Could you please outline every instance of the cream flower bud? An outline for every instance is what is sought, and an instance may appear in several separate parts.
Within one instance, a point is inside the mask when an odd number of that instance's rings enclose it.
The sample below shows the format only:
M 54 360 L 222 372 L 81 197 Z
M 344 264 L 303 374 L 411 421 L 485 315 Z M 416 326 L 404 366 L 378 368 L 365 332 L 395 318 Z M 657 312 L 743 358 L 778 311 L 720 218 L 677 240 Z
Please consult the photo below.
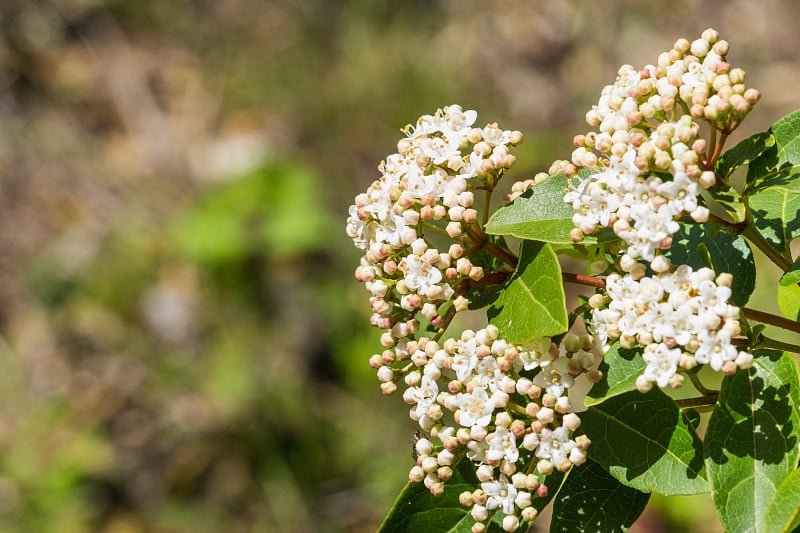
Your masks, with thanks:
M 419 466 L 415 465 L 416 466 L 412 467 L 409 473 L 409 481 L 416 483 L 422 481 L 425 477 L 425 473 L 423 469 Z
M 484 506 L 475 504 L 472 508 L 470 513 L 473 519 L 477 522 L 482 522 L 488 519 L 488 510 Z
M 506 515 L 503 519 L 502 523 L 502 527 L 504 531 L 512 532 L 516 531 L 519 527 L 520 523 L 518 518 L 514 515 Z
M 706 40 L 701 38 L 696 40 L 691 43 L 690 51 L 694 55 L 701 58 L 706 56 L 709 50 L 709 42 Z

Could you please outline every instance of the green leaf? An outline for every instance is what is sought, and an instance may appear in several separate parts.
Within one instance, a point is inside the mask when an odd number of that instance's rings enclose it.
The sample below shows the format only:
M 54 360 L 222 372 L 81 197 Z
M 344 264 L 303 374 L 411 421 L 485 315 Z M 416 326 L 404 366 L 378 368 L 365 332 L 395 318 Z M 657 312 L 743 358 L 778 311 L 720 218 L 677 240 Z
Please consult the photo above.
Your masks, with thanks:
M 498 327 L 502 338 L 513 343 L 523 343 L 542 336 L 552 336 L 566 331 L 568 327 L 568 320 L 565 302 L 565 296 L 560 267 L 556 256 L 548 244 L 531 241 L 523 241 L 520 251 L 519 261 L 516 272 L 506 283 L 497 299 L 487 312 L 491 323 Z
M 775 140 L 775 145 L 766 150 L 750 164 L 744 193 L 746 202 L 752 211 L 754 225 L 765 238 L 780 252 L 786 252 L 792 239 L 800 235 L 800 217 L 797 212 L 800 207 L 800 198 L 797 194 L 800 190 L 800 110 L 796 110 L 771 125 L 770 131 Z
M 667 255 L 675 265 L 685 264 L 697 269 L 705 266 L 704 259 L 705 251 L 700 247 L 705 246 L 711 259 L 716 274 L 725 272 L 734 274 L 732 286 L 731 303 L 738 306 L 744 306 L 755 288 L 756 270 L 753 254 L 747 242 L 743 237 L 720 231 L 713 231 L 719 228 L 711 224 L 688 224 L 680 223 L 680 229 L 673 237 L 673 244 Z
M 748 138 L 740 142 L 735 146 L 721 155 L 716 164 L 716 172 L 723 180 L 727 180 L 734 171 L 741 166 L 748 164 L 759 156 L 775 144 L 775 139 L 769 130 L 755 134 Z
M 781 166 L 785 163 L 795 164 L 800 163 L 800 110 L 796 110 L 777 121 L 771 126 L 770 130 L 774 136 L 777 149 L 777 157 L 778 165 Z
M 555 502 L 550 531 L 569 533 L 578 531 L 621 532 L 626 531 L 642 513 L 649 499 L 649 495 L 620 483 L 597 463 L 588 459 L 585 464 L 571 468 Z
M 781 283 L 777 286 L 777 303 L 782 315 L 791 320 L 800 321 L 800 286 L 796 283 L 788 285 Z
M 434 497 L 423 483 L 408 483 L 398 497 L 379 529 L 379 533 L 400 533 L 421 531 L 433 533 L 470 533 L 475 520 L 471 517 L 469 508 L 461 505 L 458 500 L 460 492 L 473 491 L 480 486 L 475 474 L 474 464 L 467 460 L 463 460 L 455 467 L 452 478 L 445 483 L 445 492 L 440 496 Z M 502 513 L 496 513 L 488 523 L 489 533 L 499 533 L 503 530 L 499 525 L 502 520 Z M 523 523 L 517 531 L 521 533 L 527 530 L 529 524 Z
M 800 165 L 793 165 L 777 170 L 759 185 L 747 191 L 747 199 L 753 218 L 753 223 L 758 230 L 777 251 L 782 252 L 787 251 L 790 242 L 800 234 Z
M 725 530 L 739 532 L 758 531 L 770 500 L 774 497 L 777 488 L 794 469 L 799 456 L 798 443 L 800 436 L 800 382 L 797 365 L 792 355 L 772 350 L 757 350 L 752 369 L 724 377 L 718 403 L 711 415 L 705 439 L 705 460 L 710 481 L 713 487 L 714 502 Z
M 794 469 L 783 481 L 778 487 L 768 505 L 762 521 L 762 530 L 766 533 L 778 533 L 791 532 L 800 525 L 800 469 Z
M 721 187 L 715 186 L 706 190 L 716 202 L 725 209 L 734 222 L 744 222 L 746 218 L 746 209 L 742 198 L 740 194 L 735 188 L 728 186 Z
M 568 186 L 568 179 L 563 173 L 550 177 L 542 182 L 533 186 L 530 190 L 510 204 L 499 209 L 490 219 L 485 228 L 486 233 L 500 235 L 512 235 L 519 238 L 557 244 L 572 244 L 568 233 L 575 227 L 572 221 L 575 210 L 563 201 L 564 193 Z M 592 243 L 596 241 L 595 236 L 587 236 L 583 242 Z
M 603 373 L 602 379 L 591 388 L 584 402 L 587 407 L 600 403 L 611 397 L 635 390 L 637 377 L 642 374 L 646 366 L 641 356 L 642 348 L 628 349 L 622 349 L 617 341 L 604 356 L 599 368 Z
M 659 389 L 654 389 L 645 394 L 634 391 L 615 396 L 581 414 L 582 423 L 579 429 L 593 441 L 589 450 L 590 457 L 623 484 L 645 492 L 656 492 L 666 495 L 705 493 L 710 490 L 705 474 L 701 441 L 674 401 Z
M 798 258 L 782 276 L 780 279 L 779 284 L 785 286 L 791 285 L 795 284 L 800 283 L 800 258 Z

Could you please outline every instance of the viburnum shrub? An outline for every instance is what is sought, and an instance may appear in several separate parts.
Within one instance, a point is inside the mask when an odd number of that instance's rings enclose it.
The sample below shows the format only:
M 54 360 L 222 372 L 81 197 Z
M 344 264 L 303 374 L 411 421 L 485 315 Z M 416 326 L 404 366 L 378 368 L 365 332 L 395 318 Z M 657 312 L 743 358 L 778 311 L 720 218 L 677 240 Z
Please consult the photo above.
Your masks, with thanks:
M 800 332 L 800 261 L 794 262 L 789 245 L 800 233 L 800 110 L 725 151 L 726 140 L 759 101 L 760 93 L 746 85 L 744 71 L 727 63 L 728 44 L 711 28 L 695 41 L 680 39 L 652 65 L 638 69 L 625 65 L 585 117 L 592 131 L 575 136 L 571 158 L 554 162 L 548 172 L 512 185 L 501 207 L 492 213 L 492 195 L 516 161 L 512 151 L 524 136 L 491 123 L 480 127 L 476 112 L 453 104 L 418 119 L 379 167 L 381 176 L 350 207 L 346 231 L 364 254 L 354 276 L 370 291 L 371 324 L 382 330 L 381 349 L 369 359 L 385 394 L 398 393 L 410 407 L 410 418 L 418 424 L 410 481 L 382 526 L 382 531 L 525 531 L 544 507 L 553 501 L 552 531 L 607 531 L 627 529 L 641 514 L 652 492 L 668 495 L 711 493 L 723 526 L 730 531 L 790 531 L 800 524 L 800 378 L 794 355 L 800 347 L 765 336 L 763 323 Z M 776 295 L 783 317 L 746 307 L 756 282 L 755 247 L 783 272 Z M 458 312 L 487 307 L 487 323 L 477 330 L 449 331 Z M 565 283 L 584 289 L 568 308 Z

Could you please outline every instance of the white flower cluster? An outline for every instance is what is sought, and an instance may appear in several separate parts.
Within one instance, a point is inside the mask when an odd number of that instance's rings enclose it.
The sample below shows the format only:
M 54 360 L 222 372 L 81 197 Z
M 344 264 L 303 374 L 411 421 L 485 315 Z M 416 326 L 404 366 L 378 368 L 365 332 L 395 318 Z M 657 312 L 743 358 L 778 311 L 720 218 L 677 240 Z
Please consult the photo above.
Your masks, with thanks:
M 716 277 L 711 269 L 704 268 L 694 271 L 690 266 L 682 265 L 674 272 L 636 279 L 629 274 L 622 276 L 612 273 L 606 280 L 606 290 L 610 303 L 600 298 L 594 298 L 593 323 L 599 341 L 607 346 L 608 340 L 619 338 L 623 346 L 631 347 L 636 343 L 644 346 L 643 358 L 647 366 L 644 372 L 637 380 L 637 388 L 644 393 L 655 383 L 660 387 L 681 386 L 683 375 L 676 373 L 679 367 L 687 371 L 699 364 L 708 364 L 716 371 L 732 374 L 739 368 L 749 368 L 752 363 L 752 354 L 738 351 L 730 340 L 740 333 L 739 308 L 729 304 L 731 275 L 726 273 Z
M 381 341 L 388 347 L 415 332 L 418 326 L 417 313 L 421 314 L 435 326 L 442 321 L 441 307 L 452 300 L 457 311 L 465 310 L 469 303 L 465 296 L 472 282 L 477 282 L 485 276 L 484 268 L 473 264 L 466 252 L 481 247 L 482 232 L 474 204 L 473 189 L 478 186 L 489 190 L 516 159 L 507 148 L 522 141 L 522 133 L 502 130 L 494 123 L 481 128 L 472 127 L 478 115 L 473 110 L 463 111 L 459 105 L 450 105 L 432 115 L 421 116 L 415 126 L 405 128 L 406 136 L 398 142 L 398 152 L 389 156 L 378 166 L 382 176 L 370 185 L 366 193 L 359 194 L 350 208 L 346 231 L 357 247 L 365 251 L 355 278 L 364 283 L 371 294 L 372 324 L 387 331 Z M 445 251 L 438 250 L 427 238 L 428 234 L 438 234 L 456 241 Z
M 498 329 L 491 325 L 479 331 L 466 330 L 459 339 L 447 339 L 441 344 L 427 338 L 405 344 L 406 357 L 413 363 L 404 371 L 403 379 L 407 387 L 402 396 L 411 407 L 410 415 L 431 437 L 419 439 L 416 444 L 417 460 L 409 475 L 411 481 L 422 481 L 433 494 L 441 494 L 445 483 L 452 475 L 452 464 L 463 454 L 478 465 L 477 475 L 482 487 L 460 496 L 461 503 L 471 507 L 471 515 L 477 522 L 474 531 L 482 531 L 489 516 L 499 509 L 504 513 L 503 527 L 510 532 L 519 528 L 520 518 L 530 522 L 538 514 L 531 501 L 548 493 L 542 479 L 555 470 L 564 471 L 585 461 L 589 441 L 585 436 L 571 437 L 580 424 L 579 415 L 572 413 L 567 391 L 577 376 L 595 365 L 596 357 L 586 349 L 593 343 L 591 338 L 580 339 L 572 334 L 564 344 L 575 351 L 562 354 L 549 338 L 542 338 L 526 347 L 516 346 L 498 338 Z M 377 368 L 379 379 L 385 382 L 395 379 L 396 369 L 384 365 Z M 541 369 L 532 379 L 522 376 L 521 371 Z
M 583 179 L 573 176 L 571 187 L 563 200 L 575 207 L 573 240 L 579 242 L 584 236 L 609 226 L 626 243 L 625 262 L 632 269 L 638 257 L 652 262 L 659 250 L 668 249 L 679 226 L 674 220 L 687 213 L 697 222 L 707 221 L 709 211 L 696 201 L 700 191 L 717 183 L 713 165 L 718 155 L 715 151 L 717 131 L 725 136 L 736 128 L 760 97 L 759 92 L 744 85 L 745 72 L 727 63 L 728 42 L 720 40 L 716 31 L 708 29 L 694 43 L 680 38 L 671 51 L 660 54 L 657 65 L 648 65 L 639 71 L 628 65 L 621 67 L 616 83 L 605 87 L 598 103 L 587 114 L 587 122 L 598 130 L 576 136 L 571 162 L 557 161 L 550 172 L 563 171 L 571 177 L 581 168 L 590 170 L 592 174 Z M 708 122 L 712 129 L 712 142 L 698 138 L 699 127 L 696 120 Z

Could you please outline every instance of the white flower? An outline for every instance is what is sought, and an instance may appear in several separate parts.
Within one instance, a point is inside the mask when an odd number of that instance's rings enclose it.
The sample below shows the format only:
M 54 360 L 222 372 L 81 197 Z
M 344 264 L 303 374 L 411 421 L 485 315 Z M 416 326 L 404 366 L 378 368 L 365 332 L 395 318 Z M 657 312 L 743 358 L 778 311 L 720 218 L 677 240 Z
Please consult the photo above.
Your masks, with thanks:
M 486 389 L 492 393 L 497 392 L 500 388 L 499 384 L 501 379 L 506 375 L 499 369 L 496 358 L 491 357 L 487 357 L 478 361 L 475 371 L 475 375 L 473 382 L 479 386 Z
M 503 474 L 498 480 L 481 483 L 481 487 L 488 498 L 487 497 L 486 508 L 490 510 L 501 508 L 506 515 L 513 514 L 515 507 L 514 503 L 517 493 L 517 489 L 510 483 Z
M 494 408 L 494 402 L 489 398 L 485 389 L 475 387 L 471 394 L 465 393 L 459 393 L 456 398 L 459 417 L 458 421 L 461 426 L 470 427 L 475 425 L 483 427 L 488 426 L 491 421 L 492 415 Z
M 442 280 L 442 272 L 432 265 L 424 261 L 421 257 L 414 254 L 410 254 L 404 258 L 398 266 L 405 276 L 405 282 L 408 288 L 414 291 L 425 292 L 429 287 L 438 283 Z
M 409 390 L 409 395 L 416 403 L 415 414 L 420 418 L 427 414 L 427 410 L 435 401 L 439 391 L 437 381 L 424 374 L 419 387 L 411 387 Z
M 485 456 L 486 460 L 491 461 L 497 461 L 504 460 L 513 463 L 517 461 L 519 457 L 519 451 L 516 444 L 514 435 L 505 427 L 500 426 L 496 428 L 495 432 L 489 434 L 485 439 L 489 446 Z
M 463 383 L 467 382 L 469 376 L 476 367 L 478 360 L 476 353 L 476 340 L 474 337 L 466 341 L 461 340 L 457 341 L 457 352 L 453 355 L 452 370 L 456 372 L 457 379 Z
M 405 184 L 408 191 L 416 198 L 420 198 L 428 194 L 432 194 L 438 197 L 443 195 L 447 184 L 452 177 L 448 175 L 445 171 L 439 168 L 433 169 L 430 174 L 427 174 L 421 169 L 416 164 L 414 170 L 408 173 Z
M 574 384 L 574 379 L 568 372 L 567 368 L 569 360 L 567 357 L 559 357 L 550 364 L 541 370 L 541 372 L 534 377 L 533 383 L 539 386 L 547 392 L 556 396 L 561 396 L 566 388 L 568 388 Z
M 477 112 L 473 110 L 462 111 L 461 105 L 453 105 L 443 107 L 444 117 L 442 130 L 446 135 L 453 134 L 463 137 L 467 134 L 477 118 Z
M 644 361 L 647 365 L 643 374 L 644 378 L 651 382 L 656 382 L 659 387 L 666 387 L 669 383 L 669 379 L 675 374 L 681 355 L 681 350 L 676 348 L 670 349 L 665 345 L 661 343 L 654 343 L 646 346 L 642 355 Z
M 422 144 L 422 152 L 433 160 L 434 165 L 439 165 L 448 161 L 453 156 L 460 155 L 459 146 L 461 139 L 459 136 L 451 135 L 451 137 L 435 137 L 430 139 L 426 139 Z
M 505 145 L 510 141 L 511 133 L 510 131 L 505 131 L 501 129 L 495 124 L 488 124 L 483 130 L 483 140 L 489 144 L 494 146 Z
M 737 348 L 730 343 L 730 333 L 724 329 L 713 333 L 703 328 L 697 335 L 700 345 L 694 355 L 695 358 L 699 363 L 708 364 L 716 371 L 720 370 L 724 362 L 729 361 L 735 361 L 738 355 Z
M 539 435 L 540 442 L 536 452 L 536 456 L 542 459 L 547 459 L 554 465 L 558 465 L 564 458 L 568 458 L 571 451 L 577 444 L 569 438 L 569 430 L 561 426 L 553 430 L 545 427 Z
M 355 205 L 351 205 L 349 209 L 349 216 L 347 219 L 346 234 L 352 239 L 357 247 L 363 250 L 367 249 L 369 242 L 370 232 L 368 228 L 369 225 L 377 226 L 374 222 L 367 220 L 362 220 L 358 215 L 358 210 Z
M 550 359 L 548 351 L 552 340 L 548 337 L 541 337 L 536 339 L 519 348 L 519 355 L 515 362 L 518 367 L 521 365 L 524 370 L 531 370 L 549 363 Z

